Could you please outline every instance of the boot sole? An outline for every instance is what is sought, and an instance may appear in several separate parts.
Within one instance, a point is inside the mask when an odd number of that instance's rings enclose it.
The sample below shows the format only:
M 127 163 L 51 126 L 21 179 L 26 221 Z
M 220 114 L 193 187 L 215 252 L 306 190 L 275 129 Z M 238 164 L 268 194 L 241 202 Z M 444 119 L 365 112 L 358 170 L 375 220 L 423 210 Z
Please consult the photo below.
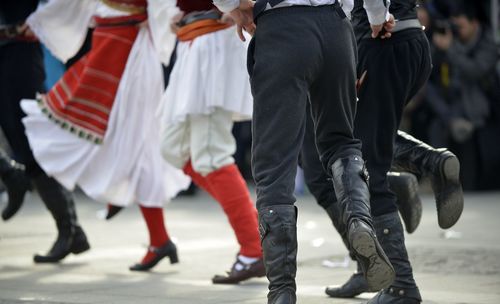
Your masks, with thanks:
M 442 175 L 448 180 L 455 181 L 458 186 L 457 190 L 450 193 L 439 194 L 445 198 L 438 203 L 438 221 L 440 228 L 447 229 L 456 224 L 462 213 L 464 205 L 463 194 L 459 179 L 460 165 L 458 159 L 455 157 L 449 157 L 444 162 L 442 168 Z
M 222 284 L 235 285 L 240 283 L 241 282 L 254 278 L 260 278 L 265 276 L 265 274 L 253 273 L 249 275 L 236 278 L 231 278 L 220 276 L 216 276 L 212 279 L 212 283 L 215 284 Z
M 373 292 L 389 287 L 395 279 L 395 272 L 387 257 L 386 257 L 381 248 L 378 248 L 376 241 L 370 232 L 361 230 L 353 233 L 352 240 L 352 246 L 357 256 L 361 257 L 365 260 L 369 261 L 368 267 L 365 271 L 365 276 L 368 286 L 368 291 Z

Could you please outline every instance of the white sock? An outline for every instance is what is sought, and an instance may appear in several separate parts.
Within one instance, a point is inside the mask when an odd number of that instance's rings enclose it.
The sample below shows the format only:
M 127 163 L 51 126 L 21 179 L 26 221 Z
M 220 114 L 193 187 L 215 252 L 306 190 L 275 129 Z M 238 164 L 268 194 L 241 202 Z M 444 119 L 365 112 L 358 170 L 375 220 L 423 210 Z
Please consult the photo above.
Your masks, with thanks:
M 238 260 L 245 264 L 250 264 L 254 263 L 259 260 L 259 258 L 247 257 L 248 256 L 238 255 Z M 243 265 L 242 265 L 239 263 L 235 265 L 236 270 L 240 271 L 243 269 Z

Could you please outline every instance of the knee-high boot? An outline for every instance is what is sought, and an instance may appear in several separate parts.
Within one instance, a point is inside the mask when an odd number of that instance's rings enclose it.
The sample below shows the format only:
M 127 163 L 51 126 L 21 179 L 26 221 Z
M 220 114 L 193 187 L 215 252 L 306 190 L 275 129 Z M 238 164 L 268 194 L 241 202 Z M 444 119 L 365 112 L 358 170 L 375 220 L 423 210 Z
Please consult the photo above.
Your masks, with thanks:
M 264 262 L 266 271 L 266 275 L 269 281 L 268 304 L 296 304 L 296 284 L 295 280 L 297 265 L 297 225 L 297 209 L 291 205 L 275 205 L 263 208 L 259 210 L 259 227 L 264 257 Z
M 0 177 L 7 189 L 8 199 L 8 203 L 2 212 L 2 219 L 6 221 L 16 214 L 21 207 L 26 193 L 30 188 L 30 183 L 25 174 L 24 167 L 13 160 L 3 151 L 0 151 Z
M 325 209 L 335 228 L 341 237 L 346 247 L 350 254 L 351 259 L 357 264 L 357 270 L 342 286 L 327 286 L 324 292 L 331 297 L 340 298 L 352 298 L 360 294 L 368 291 L 368 284 L 363 274 L 363 270 L 361 268 L 359 263 L 357 263 L 355 256 L 349 249 L 349 243 L 347 239 L 347 233 L 346 228 L 340 217 L 340 204 L 337 202 L 333 202 L 329 207 Z
M 406 231 L 409 233 L 413 233 L 417 228 L 421 220 L 422 214 L 422 203 L 418 194 L 418 183 L 417 178 L 413 174 L 405 172 L 389 172 L 387 175 L 390 190 L 396 194 L 397 199 L 396 203 L 401 216 L 405 225 Z
M 370 210 L 370 200 L 368 186 L 368 173 L 364 165 L 363 159 L 359 156 L 355 155 L 350 156 L 338 159 L 334 162 L 331 169 L 336 196 L 340 205 L 340 215 L 343 223 L 346 227 L 347 235 L 350 251 L 355 255 L 358 262 L 363 270 L 370 291 L 376 291 L 389 286 L 395 278 L 394 270 L 391 265 L 380 244 L 374 231 Z
M 460 165 L 458 159 L 453 153 L 446 149 L 436 149 L 428 145 L 401 131 L 398 131 L 394 148 L 394 153 L 393 170 L 410 172 L 420 177 L 429 177 L 435 196 L 439 226 L 444 229 L 452 227 L 459 219 L 463 210 L 464 201 L 462 187 L 459 178 Z
M 389 184 L 392 191 L 396 193 L 397 199 L 397 204 L 402 218 L 405 223 L 406 230 L 410 233 L 414 232 L 420 222 L 422 211 L 422 207 L 420 199 L 418 195 L 418 183 L 415 176 L 409 173 L 395 173 L 388 173 Z M 339 298 L 352 298 L 364 292 L 368 292 L 368 287 L 367 282 L 363 275 L 363 272 L 353 253 L 349 249 L 346 228 L 340 217 L 340 204 L 333 202 L 325 209 L 335 228 L 340 235 L 349 252 L 352 259 L 357 265 L 357 270 L 342 286 L 328 286 L 325 291 L 328 296 Z
M 383 248 L 390 260 L 396 272 L 396 277 L 391 286 L 381 291 L 373 298 L 367 304 L 417 304 L 421 302 L 421 296 L 414 280 L 411 266 L 409 260 L 404 241 L 404 234 L 400 219 L 397 212 L 390 213 L 379 216 L 373 218 L 376 231 Z
M 76 213 L 74 202 L 70 193 L 54 179 L 47 176 L 45 173 L 33 178 L 33 182 L 42 200 L 52 215 L 56 223 L 58 232 L 58 236 L 54 244 L 46 255 L 35 255 L 33 260 L 37 263 L 52 263 L 57 262 L 65 258 L 70 253 L 78 254 L 88 250 L 90 247 L 84 232 L 78 223 Z

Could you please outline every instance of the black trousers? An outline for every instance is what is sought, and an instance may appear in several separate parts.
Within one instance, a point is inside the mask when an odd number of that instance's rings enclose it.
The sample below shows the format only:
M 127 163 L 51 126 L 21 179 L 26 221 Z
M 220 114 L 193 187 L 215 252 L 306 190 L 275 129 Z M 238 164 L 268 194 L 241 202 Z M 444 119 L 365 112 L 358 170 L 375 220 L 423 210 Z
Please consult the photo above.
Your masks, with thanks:
M 0 46 L 0 125 L 14 153 L 14 158 L 19 162 L 25 165 L 27 174 L 31 177 L 35 177 L 43 172 L 34 158 L 26 136 L 24 126 L 21 120 L 25 115 L 20 106 L 21 99 L 25 98 L 34 99 L 37 92 L 43 92 L 44 88 L 43 83 L 45 79 L 45 75 L 43 61 L 43 55 L 39 43 L 27 42 L 16 42 Z
M 306 128 L 302 147 L 300 153 L 299 164 L 303 170 L 305 183 L 318 204 L 325 209 L 329 207 L 332 204 L 337 202 L 336 196 L 330 180 L 321 163 L 315 141 L 314 125 L 310 111 L 310 107 L 308 106 L 306 116 Z
M 355 88 L 356 72 L 355 67 L 357 50 L 354 35 L 349 21 L 338 6 L 302 7 L 298 6 L 268 10 L 257 18 L 257 29 L 249 48 L 248 65 L 254 102 L 253 123 L 252 169 L 256 184 L 258 209 L 271 205 L 294 204 L 293 188 L 299 153 L 302 146 L 305 128 L 306 103 L 310 100 L 317 145 L 324 170 L 327 171 L 336 159 L 349 155 L 361 155 L 360 141 L 354 138 L 353 134 L 356 93 Z
M 423 32 L 415 29 L 396 33 L 389 40 L 378 40 L 372 39 L 362 41 L 359 46 L 359 52 L 358 75 L 362 75 L 366 70 L 366 77 L 360 88 L 354 133 L 363 142 L 362 151 L 370 175 L 369 186 L 371 197 L 371 211 L 374 216 L 390 213 L 397 210 L 395 195 L 389 190 L 387 175 L 392 163 L 394 139 L 401 120 L 402 112 L 405 105 L 416 93 L 426 81 L 431 71 L 431 64 L 429 44 Z M 315 149 L 312 142 L 313 132 L 312 128 L 307 128 L 304 143 L 301 153 L 301 162 L 304 172 L 306 183 L 320 205 L 325 208 L 336 201 L 335 195 L 325 172 L 320 172 L 321 164 L 317 155 L 314 155 Z
M 359 62 L 357 68 L 359 76 L 366 71 L 366 77 L 359 90 L 359 99 L 355 122 L 354 135 L 364 143 L 362 149 L 370 176 L 369 186 L 371 198 L 371 212 L 375 216 L 397 211 L 396 197 L 389 189 L 387 175 L 392 163 L 394 142 L 401 120 L 403 108 L 425 83 L 429 76 L 432 68 L 430 51 L 430 47 L 424 32 L 419 29 L 409 29 L 395 34 L 389 39 L 363 39 L 358 46 Z

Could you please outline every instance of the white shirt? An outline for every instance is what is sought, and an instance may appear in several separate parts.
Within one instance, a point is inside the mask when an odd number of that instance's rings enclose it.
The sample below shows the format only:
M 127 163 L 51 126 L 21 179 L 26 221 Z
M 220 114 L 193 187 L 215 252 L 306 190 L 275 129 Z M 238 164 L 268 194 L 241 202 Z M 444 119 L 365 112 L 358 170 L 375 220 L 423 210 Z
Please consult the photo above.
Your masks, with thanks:
M 384 5 L 383 0 L 364 0 L 364 7 L 367 12 L 367 14 L 370 24 L 381 24 L 389 18 L 389 8 L 390 0 L 387 0 L 387 7 Z M 314 6 L 329 5 L 334 4 L 337 0 L 285 0 L 272 8 L 268 3 L 266 10 L 282 7 L 297 5 Z M 223 12 L 227 13 L 235 9 L 239 6 L 240 0 L 213 0 L 213 3 Z M 339 0 L 345 12 L 349 16 L 352 9 L 354 0 Z

